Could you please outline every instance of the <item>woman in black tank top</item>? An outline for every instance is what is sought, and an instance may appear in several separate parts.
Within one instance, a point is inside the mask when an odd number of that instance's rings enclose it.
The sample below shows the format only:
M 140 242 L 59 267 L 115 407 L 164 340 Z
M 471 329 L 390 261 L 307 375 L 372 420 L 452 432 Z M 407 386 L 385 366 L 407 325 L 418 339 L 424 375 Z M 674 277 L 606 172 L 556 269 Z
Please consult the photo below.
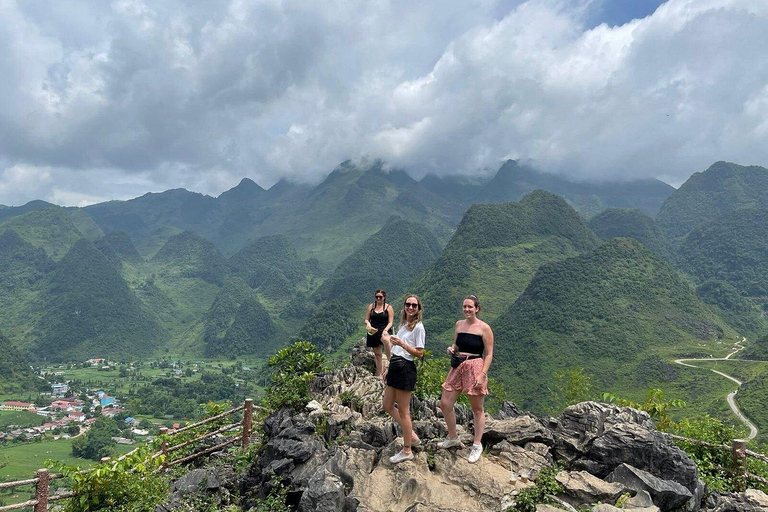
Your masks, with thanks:
M 368 305 L 365 320 L 365 324 L 367 333 L 366 338 L 366 345 L 372 349 L 375 357 L 376 371 L 375 376 L 381 376 L 383 367 L 382 358 L 382 344 L 389 359 L 390 349 L 388 344 L 382 339 L 382 335 L 385 331 L 392 335 L 392 327 L 394 315 L 392 307 L 386 303 L 386 291 L 379 289 L 375 292 L 373 303 Z
M 468 458 L 470 463 L 477 462 L 482 454 L 481 440 L 485 424 L 484 408 L 483 406 L 484 398 L 488 393 L 487 385 L 488 379 L 487 373 L 493 357 L 493 333 L 489 325 L 476 317 L 480 310 L 480 303 L 476 296 L 470 295 L 464 299 L 462 307 L 464 319 L 456 322 L 454 344 L 447 348 L 447 353 L 452 356 L 451 368 L 444 383 L 440 406 L 446 421 L 448 436 L 437 446 L 441 448 L 459 447 L 463 445 L 458 438 L 454 408 L 455 401 L 463 392 L 468 395 L 474 419 L 474 442 Z

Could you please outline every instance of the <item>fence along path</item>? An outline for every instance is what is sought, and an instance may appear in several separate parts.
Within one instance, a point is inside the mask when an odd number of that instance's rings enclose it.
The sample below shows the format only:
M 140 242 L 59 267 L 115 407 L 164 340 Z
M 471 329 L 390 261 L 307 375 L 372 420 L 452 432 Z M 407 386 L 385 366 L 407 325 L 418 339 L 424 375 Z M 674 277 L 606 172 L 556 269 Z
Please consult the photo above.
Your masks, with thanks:
M 164 455 L 167 457 L 162 467 L 168 467 L 186 462 L 219 450 L 236 443 L 239 439 L 242 448 L 246 448 L 250 443 L 253 424 L 253 399 L 246 399 L 243 404 L 220 414 L 171 432 L 166 429 L 161 430 L 161 434 L 167 434 L 167 438 L 162 443 L 159 451 L 151 455 L 152 460 Z M 74 497 L 78 494 L 72 492 L 60 494 L 50 495 L 50 483 L 55 480 L 64 478 L 63 474 L 51 474 L 47 468 L 38 469 L 36 476 L 31 479 L 0 483 L 0 489 L 35 485 L 35 495 L 33 499 L 12 505 L 0 506 L 0 512 L 30 508 L 34 512 L 44 512 L 48 510 L 48 505 L 53 502 Z M 242 428 L 241 435 L 233 437 L 219 444 L 181 458 L 168 461 L 168 455 L 183 448 L 237 428 Z M 184 432 L 207 425 L 226 417 L 239 413 L 243 411 L 242 419 L 238 421 L 205 433 L 193 439 L 174 445 L 168 443 L 176 436 Z M 119 457 L 117 460 L 124 460 L 138 450 L 137 449 Z M 87 472 L 92 470 L 83 470 Z

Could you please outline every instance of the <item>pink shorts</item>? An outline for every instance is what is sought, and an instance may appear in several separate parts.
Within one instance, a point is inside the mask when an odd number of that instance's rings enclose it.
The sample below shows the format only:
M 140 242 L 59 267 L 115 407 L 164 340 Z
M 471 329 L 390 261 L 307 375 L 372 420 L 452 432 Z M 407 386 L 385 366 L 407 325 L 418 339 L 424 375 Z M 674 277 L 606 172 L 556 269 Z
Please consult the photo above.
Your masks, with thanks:
M 487 378 L 483 378 L 481 386 L 475 387 L 474 385 L 478 376 L 482 374 L 484 363 L 484 358 L 467 359 L 456 368 L 451 368 L 445 381 L 442 385 L 443 389 L 447 391 L 460 391 L 472 395 L 488 395 Z

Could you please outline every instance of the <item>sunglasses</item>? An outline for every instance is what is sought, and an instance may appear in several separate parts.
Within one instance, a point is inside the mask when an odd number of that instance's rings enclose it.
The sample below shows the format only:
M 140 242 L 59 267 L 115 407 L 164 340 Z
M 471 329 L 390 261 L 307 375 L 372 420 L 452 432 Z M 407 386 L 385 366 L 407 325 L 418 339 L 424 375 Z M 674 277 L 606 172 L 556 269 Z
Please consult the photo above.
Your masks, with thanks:
M 418 308 L 418 304 L 416 303 L 406 303 L 403 305 L 407 308 Z
M 383 299 L 384 297 L 380 295 L 376 295 L 375 298 L 378 299 Z

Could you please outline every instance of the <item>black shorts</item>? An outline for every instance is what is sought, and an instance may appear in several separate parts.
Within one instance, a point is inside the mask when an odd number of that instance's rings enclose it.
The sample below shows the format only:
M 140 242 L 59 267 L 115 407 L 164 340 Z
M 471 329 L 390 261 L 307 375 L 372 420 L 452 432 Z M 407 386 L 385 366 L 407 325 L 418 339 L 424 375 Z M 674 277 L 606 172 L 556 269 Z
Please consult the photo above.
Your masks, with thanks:
M 383 345 L 381 328 L 378 328 L 377 332 L 372 335 L 366 333 L 366 346 L 370 348 L 374 348 Z M 391 335 L 394 331 L 390 328 L 389 334 Z
M 414 391 L 416 382 L 417 372 L 415 363 L 400 356 L 392 356 L 389 366 L 389 370 L 387 376 L 386 381 L 386 385 L 399 390 Z

